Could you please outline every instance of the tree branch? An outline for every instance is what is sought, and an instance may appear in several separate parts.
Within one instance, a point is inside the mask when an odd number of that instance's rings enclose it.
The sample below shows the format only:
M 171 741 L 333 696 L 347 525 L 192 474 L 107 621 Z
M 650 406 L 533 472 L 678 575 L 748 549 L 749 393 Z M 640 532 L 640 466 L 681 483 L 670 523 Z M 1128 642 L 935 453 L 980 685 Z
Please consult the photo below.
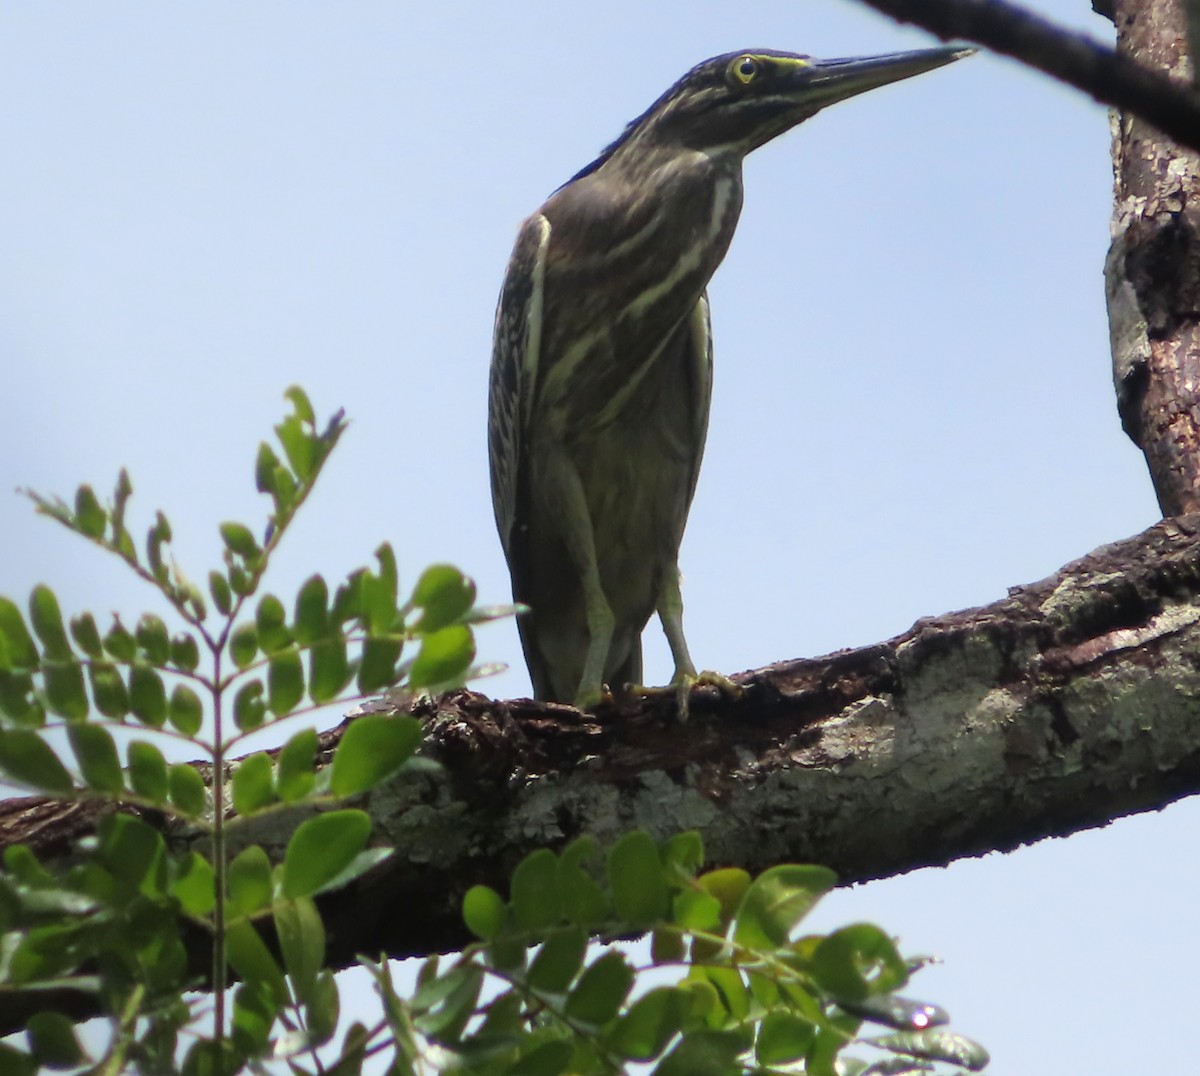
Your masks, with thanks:
M 495 701 L 465 690 L 415 708 L 430 727 L 426 754 L 443 764 L 435 772 L 400 776 L 366 800 L 379 842 L 396 845 L 397 855 L 361 881 L 323 901 L 331 962 L 342 967 L 362 952 L 398 956 L 453 950 L 468 941 L 459 913 L 462 894 L 477 881 L 502 887 L 513 866 L 529 850 L 591 833 L 604 842 L 635 826 L 662 835 L 699 828 L 714 862 L 757 870 L 782 861 L 824 862 L 848 882 L 884 876 L 1103 824 L 1123 814 L 1158 808 L 1200 787 L 1200 515 L 1163 522 L 1134 538 L 1099 549 L 1046 580 L 1016 589 L 992 605 L 927 619 L 892 640 L 819 658 L 783 662 L 736 677 L 745 690 L 736 700 L 701 691 L 682 730 L 669 693 L 592 715 L 527 700 Z M 22 799 L 0 805 L 0 845 L 24 841 L 43 854 L 65 855 L 94 826 L 96 807 Z M 236 832 L 278 856 L 303 813 L 267 815 Z M 198 837 L 163 827 L 177 848 Z M 341 736 L 338 728 L 322 737 L 328 752 Z M 203 971 L 203 939 L 197 938 L 197 970 Z
M 1014 58 L 1080 90 L 1102 103 L 1139 115 L 1169 137 L 1184 145 L 1200 149 L 1200 95 L 1184 80 L 1190 73 L 1176 69 L 1177 78 L 1170 78 L 1133 61 L 1084 35 L 1059 27 L 1030 10 L 999 0 L 863 0 L 868 5 L 900 22 L 915 24 L 946 40 L 968 40 Z

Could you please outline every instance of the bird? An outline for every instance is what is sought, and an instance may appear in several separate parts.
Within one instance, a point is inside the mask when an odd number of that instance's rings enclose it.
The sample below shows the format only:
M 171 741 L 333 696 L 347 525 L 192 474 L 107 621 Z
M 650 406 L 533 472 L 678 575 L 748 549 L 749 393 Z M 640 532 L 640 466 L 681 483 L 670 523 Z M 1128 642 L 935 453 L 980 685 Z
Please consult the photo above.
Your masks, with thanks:
M 743 201 L 742 164 L 748 154 L 835 102 L 950 64 L 975 50 L 945 46 L 875 56 L 829 60 L 763 48 L 721 54 L 695 65 L 520 225 L 497 303 L 488 392 L 488 448 L 494 515 L 511 578 L 514 601 L 526 607 L 517 624 L 536 699 L 590 708 L 642 685 L 641 633 L 656 610 L 670 648 L 681 709 L 698 675 L 684 637 L 678 554 L 704 451 L 711 397 L 713 352 L 707 285 L 731 244 Z

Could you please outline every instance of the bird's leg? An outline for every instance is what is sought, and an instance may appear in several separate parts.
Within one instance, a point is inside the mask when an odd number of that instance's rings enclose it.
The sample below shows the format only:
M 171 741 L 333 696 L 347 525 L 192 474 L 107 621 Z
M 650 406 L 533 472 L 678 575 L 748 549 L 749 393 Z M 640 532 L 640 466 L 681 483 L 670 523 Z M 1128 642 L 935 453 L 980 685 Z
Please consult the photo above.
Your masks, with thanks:
M 575 706 L 581 710 L 593 707 L 604 698 L 604 670 L 608 659 L 614 627 L 614 617 L 601 583 L 592 522 L 581 480 L 575 467 L 563 453 L 555 452 L 547 464 L 545 477 L 555 493 L 554 500 L 559 512 L 564 543 L 580 577 L 584 596 L 589 643 L 584 666 L 575 695 Z
M 675 667 L 672 684 L 677 684 L 696 677 L 696 670 L 689 653 L 682 625 L 683 606 L 680 585 L 680 578 L 677 566 L 673 563 L 666 572 L 659 598 L 657 609 L 670 649 Z
M 680 576 L 677 566 L 673 565 L 664 578 L 657 609 L 675 664 L 675 669 L 671 684 L 674 689 L 680 717 L 685 721 L 688 715 L 690 691 L 698 684 L 707 684 L 719 688 L 722 692 L 735 697 L 741 693 L 741 688 L 725 675 L 712 671 L 697 672 L 688 650 L 682 624 L 683 606 L 680 585 Z

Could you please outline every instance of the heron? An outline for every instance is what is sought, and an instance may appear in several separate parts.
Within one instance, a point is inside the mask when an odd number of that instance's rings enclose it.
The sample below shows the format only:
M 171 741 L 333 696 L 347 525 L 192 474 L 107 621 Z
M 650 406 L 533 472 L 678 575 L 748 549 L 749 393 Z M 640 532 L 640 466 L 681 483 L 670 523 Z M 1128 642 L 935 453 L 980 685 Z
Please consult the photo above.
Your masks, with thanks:
M 710 406 L 713 354 L 707 285 L 729 249 L 743 202 L 742 161 L 752 152 L 835 102 L 938 68 L 971 54 L 971 49 L 947 46 L 859 58 L 823 60 L 796 53 L 753 48 L 714 57 L 693 67 L 521 224 L 504 279 L 496 314 L 489 388 L 488 443 L 493 506 L 516 600 L 530 609 L 517 623 L 536 698 L 587 708 L 642 682 L 641 634 L 656 610 L 670 648 L 682 703 L 698 675 L 685 641 L 678 555 L 704 451 Z

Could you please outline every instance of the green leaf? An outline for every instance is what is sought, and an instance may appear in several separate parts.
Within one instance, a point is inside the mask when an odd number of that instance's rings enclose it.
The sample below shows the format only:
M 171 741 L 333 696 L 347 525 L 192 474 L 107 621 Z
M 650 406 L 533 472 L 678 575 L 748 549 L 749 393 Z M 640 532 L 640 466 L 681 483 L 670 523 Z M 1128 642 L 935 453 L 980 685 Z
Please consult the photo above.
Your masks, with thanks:
M 4 1042 L 0 1042 L 0 1072 L 4 1072 L 8 1076 L 37 1076 L 38 1065 L 36 1061 L 27 1054 Z
M 172 726 L 185 736 L 195 736 L 201 729 L 203 722 L 203 707 L 201 699 L 191 688 L 184 684 L 176 684 L 172 691 L 168 711 L 168 718 Z
M 304 1018 L 310 1041 L 319 1046 L 331 1039 L 336 1030 L 340 1013 L 339 994 L 337 984 L 331 971 L 325 970 L 318 974 L 310 990 L 310 995 L 304 1011 Z
M 394 773 L 413 755 L 423 736 L 422 726 L 417 719 L 402 715 L 392 717 L 374 714 L 359 716 L 348 725 L 333 759 L 330 788 L 334 795 L 344 798 L 369 790 Z
M 438 979 L 419 988 L 411 1001 L 416 1015 L 412 1024 L 424 1034 L 439 1041 L 454 1042 L 474 1013 L 483 978 L 480 968 L 465 963 L 454 968 Z
M 726 1076 L 744 1071 L 738 1060 L 749 1044 L 745 1033 L 707 1030 L 701 1030 L 688 1033 L 653 1071 L 655 1076 Z M 816 1069 L 805 1070 L 817 1073 Z
M 901 1032 L 868 1040 L 873 1045 L 912 1057 L 933 1061 L 942 1061 L 962 1066 L 971 1071 L 980 1071 L 990 1063 L 989 1053 L 979 1044 L 963 1036 L 946 1031 Z
M 315 413 L 309 398 L 303 389 L 297 385 L 292 385 L 285 391 L 284 396 L 292 405 L 295 418 L 310 425 L 315 425 Z
M 587 934 L 579 927 L 571 926 L 552 933 L 545 941 L 531 964 L 527 976 L 528 984 L 535 989 L 550 994 L 564 994 L 582 968 L 588 940 Z
M 440 688 L 460 683 L 474 658 L 475 654 L 474 640 L 470 628 L 462 625 L 451 625 L 422 638 L 419 652 L 409 672 L 409 683 L 413 690 Z
M 687 1001 L 677 987 L 658 987 L 648 992 L 635 1002 L 606 1037 L 607 1044 L 625 1059 L 648 1062 L 658 1056 L 681 1029 L 683 1017 L 687 1010 Z
M 301 483 L 308 483 L 312 477 L 318 456 L 316 438 L 304 428 L 303 421 L 296 416 L 289 416 L 274 428 L 284 450 L 289 465 Z
M 146 542 L 147 560 L 154 578 L 160 583 L 166 583 L 169 577 L 169 573 L 162 556 L 162 548 L 164 544 L 170 542 L 172 537 L 171 527 L 167 518 L 160 510 L 156 515 L 155 523 L 148 531 Z
M 506 918 L 505 903 L 496 891 L 485 885 L 475 885 L 468 890 L 463 899 L 463 919 L 469 930 L 477 937 L 485 941 L 489 941 L 495 938 L 503 928 Z
M 277 518 L 285 522 L 294 509 L 297 496 L 297 485 L 292 473 L 281 463 L 274 470 L 272 481 L 274 486 L 272 494 L 277 510 Z
M 222 616 L 229 616 L 233 607 L 233 595 L 227 578 L 219 571 L 214 570 L 209 572 L 209 590 L 215 607 Z
M 616 1016 L 633 986 L 634 972 L 624 954 L 611 949 L 586 968 L 567 1000 L 565 1012 L 570 1019 L 595 1027 L 602 1027 Z
M 104 816 L 97 826 L 101 864 L 110 871 L 121 887 L 129 891 L 155 897 L 165 892 L 166 885 L 166 849 L 162 836 L 147 823 L 138 818 L 120 813 Z
M 261 550 L 248 527 L 240 523 L 231 521 L 222 523 L 219 528 L 222 540 L 229 551 L 242 558 L 249 563 L 255 561 L 261 554 Z
M 270 1033 L 282 1007 L 274 1003 L 269 989 L 258 983 L 252 985 L 240 984 L 234 992 L 233 1003 L 232 1040 L 236 1049 L 247 1054 L 256 1055 L 265 1052 L 270 1038 Z
M 135 634 L 135 638 L 146 659 L 150 664 L 161 667 L 167 663 L 170 655 L 170 647 L 168 630 L 162 619 L 151 614 L 144 614 L 139 620 Z
M 668 889 L 657 846 L 653 839 L 644 831 L 633 831 L 622 836 L 610 850 L 607 865 L 614 906 L 619 917 L 630 925 L 647 926 L 665 917 L 668 911 Z
M 352 621 L 361 621 L 362 613 L 360 578 L 365 570 L 359 569 L 350 575 L 347 580 L 338 586 L 330 608 L 330 621 L 331 627 L 345 626 Z
M 166 721 L 167 705 L 165 686 L 161 677 L 156 670 L 138 661 L 129 669 L 129 683 L 128 687 L 130 708 L 134 715 L 145 724 L 154 728 L 161 728 Z
M 558 864 L 557 883 L 564 913 L 570 921 L 586 928 L 602 923 L 612 917 L 611 903 L 605 893 L 583 866 L 586 861 L 599 858 L 596 843 L 591 837 L 585 836 L 574 840 L 561 854 Z
M 252 680 L 243 684 L 236 693 L 234 700 L 234 722 L 241 731 L 249 731 L 259 728 L 266 720 L 266 707 L 262 681 Z
M 510 886 L 510 900 L 514 917 L 518 925 L 524 930 L 539 931 L 558 925 L 562 917 L 559 894 L 555 884 L 557 876 L 557 859 L 549 849 L 538 849 L 526 856 L 518 865 L 513 873 Z
M 815 1039 L 816 1029 L 811 1022 L 789 1013 L 767 1013 L 760 1024 L 756 1046 L 757 1058 L 760 1065 L 768 1066 L 798 1061 L 806 1056 Z
M 161 751 L 153 744 L 143 741 L 133 741 L 128 745 L 127 754 L 130 787 L 139 795 L 158 804 L 165 801 L 168 794 L 168 773 L 165 759 Z
M 818 866 L 781 865 L 768 869 L 757 877 L 746 892 L 737 913 L 734 939 L 737 944 L 756 950 L 772 950 L 786 945 L 793 930 L 824 894 L 836 885 L 836 875 L 826 868 Z
M 57 599 L 52 590 L 43 584 L 39 584 L 32 590 L 29 607 L 30 619 L 34 631 L 42 643 L 46 658 L 56 661 L 68 660 L 72 658 L 72 653 L 63 624 L 62 616 Z
M 663 843 L 661 851 L 661 860 L 665 867 L 674 868 L 687 877 L 693 877 L 704 863 L 704 850 L 702 836 L 697 831 L 686 831 L 673 836 Z
M 253 593 L 255 586 L 255 579 L 239 564 L 233 563 L 228 566 L 228 580 L 232 592 L 240 598 L 244 598 Z
M 199 666 L 200 658 L 199 646 L 192 635 L 185 633 L 181 633 L 173 637 L 170 644 L 170 663 L 177 668 L 189 673 L 194 671 Z
M 687 889 L 677 894 L 673 902 L 672 914 L 675 922 L 688 931 L 722 933 L 721 914 L 721 903 L 708 892 Z
M 192 1043 L 185 1055 L 180 1076 L 223 1076 L 223 1074 L 235 1072 L 242 1065 L 242 1058 L 238 1056 L 233 1042 L 228 1039 L 220 1040 L 202 1039 Z
M 883 994 L 854 1003 L 843 1000 L 839 1003 L 842 1008 L 855 1016 L 899 1030 L 908 1031 L 921 1031 L 950 1023 L 949 1013 L 938 1006 L 901 997 L 894 994 Z
M 45 1011 L 31 1015 L 26 1024 L 33 1056 L 39 1064 L 48 1068 L 72 1068 L 84 1062 L 85 1054 L 76 1036 L 73 1022 L 61 1013 Z
M 684 935 L 677 929 L 668 927 L 660 927 L 652 932 L 651 939 L 651 958 L 654 964 L 659 966 L 682 962 L 686 955 L 686 947 Z
M 288 844 L 283 865 L 283 892 L 289 899 L 312 895 L 345 868 L 365 847 L 370 834 L 371 825 L 369 815 L 359 810 L 337 810 L 318 815 L 303 822 L 296 830 Z
M 309 999 L 324 961 L 325 947 L 325 933 L 322 920 L 311 898 L 278 901 L 274 908 L 274 918 L 285 968 L 292 981 L 298 1000 L 303 1003 Z
M 838 930 L 822 939 L 813 952 L 811 970 L 818 983 L 837 999 L 859 1002 L 873 994 L 887 993 L 904 984 L 908 977 L 907 967 L 891 939 L 879 928 L 870 924 L 857 924 Z
M 364 571 L 359 578 L 362 617 L 369 635 L 377 636 L 391 631 L 397 620 L 398 574 L 394 551 L 389 543 L 382 543 L 375 552 L 380 568 L 378 575 Z
M 476 594 L 475 583 L 453 566 L 442 564 L 428 567 L 418 581 L 411 600 L 412 604 L 423 609 L 423 614 L 414 629 L 424 634 L 430 634 L 457 622 L 473 605 Z
M 254 660 L 258 652 L 258 634 L 255 625 L 248 623 L 242 623 L 237 626 L 231 634 L 229 640 L 229 653 L 236 667 L 240 670 L 247 668 Z
M 740 972 L 731 967 L 710 966 L 706 967 L 693 966 L 688 978 L 694 981 L 706 982 L 713 987 L 724 1009 L 734 1023 L 740 1023 L 748 1018 L 750 1010 L 750 995 Z
M 394 685 L 398 679 L 396 666 L 402 652 L 402 641 L 398 639 L 369 638 L 363 641 L 357 680 L 357 687 L 360 694 L 368 695 Z
M 336 633 L 330 637 L 313 643 L 309 653 L 310 663 L 309 691 L 313 702 L 319 705 L 336 699 L 350 681 L 354 673 L 348 662 L 346 641 L 343 635 L 335 629 Z
M 747 872 L 739 868 L 722 868 L 702 874 L 697 881 L 704 891 L 719 903 L 719 922 L 722 928 L 728 925 L 734 918 L 752 882 L 752 876 Z
M 87 485 L 82 485 L 77 489 L 75 501 L 75 513 L 76 523 L 80 531 L 89 538 L 98 539 L 102 538 L 107 524 L 107 515 L 91 487 Z
M 228 881 L 231 910 L 238 915 L 251 915 L 270 904 L 273 896 L 273 886 L 271 865 L 266 853 L 259 845 L 251 845 L 240 852 L 230 863 L 228 869 Z
M 105 661 L 93 661 L 88 667 L 93 699 L 97 709 L 103 716 L 117 720 L 123 719 L 129 711 L 129 701 L 124 682 L 115 666 Z
M 295 802 L 306 797 L 313 787 L 315 781 L 314 766 L 319 739 L 315 729 L 307 728 L 299 731 L 290 738 L 281 749 L 276 762 L 276 790 L 279 797 L 285 803 Z
M 328 608 L 329 597 L 327 583 L 321 575 L 315 574 L 303 583 L 296 599 L 294 631 L 297 642 L 305 647 L 325 637 L 329 627 Z
M 340 871 L 322 885 L 315 895 L 336 891 L 348 885 L 370 871 L 393 855 L 393 850 L 386 847 L 365 848 L 359 853 Z
M 289 646 L 293 643 L 293 635 L 287 626 L 285 609 L 277 597 L 268 593 L 260 599 L 256 612 L 256 623 L 259 645 L 265 653 L 270 654 Z
M 92 659 L 98 659 L 103 657 L 103 646 L 94 617 L 89 613 L 85 613 L 72 619 L 70 624 L 71 634 L 79 648 Z
M 200 918 L 210 914 L 215 906 L 215 873 L 212 866 L 204 856 L 192 850 L 174 864 L 174 878 L 169 887 L 171 894 L 179 901 L 185 913 Z
M 114 617 L 113 623 L 103 640 L 105 651 L 119 662 L 128 663 L 133 661 L 137 652 L 136 642 L 132 634 L 123 626 L 118 618 Z
M 277 483 L 274 475 L 280 464 L 278 457 L 270 445 L 265 442 L 260 442 L 255 463 L 255 471 L 256 487 L 260 492 L 270 494 L 275 492 Z
M 272 781 L 272 760 L 264 751 L 250 755 L 239 762 L 233 772 L 231 784 L 233 806 L 239 816 L 249 817 L 276 801 Z
M 53 794 L 69 794 L 74 791 L 74 781 L 55 753 L 38 733 L 24 729 L 0 731 L 0 770 L 15 783 Z
M 230 925 L 227 930 L 226 941 L 226 951 L 229 962 L 242 980 L 248 984 L 261 984 L 268 992 L 275 1004 L 281 1007 L 287 1003 L 288 997 L 282 971 L 255 928 L 248 920 L 241 920 Z
M 67 727 L 68 737 L 85 783 L 91 788 L 117 796 L 124 791 L 124 777 L 113 736 L 102 726 L 94 723 L 73 723 Z
M 27 673 L 16 673 L 0 669 L 0 711 L 14 723 L 33 728 L 41 727 L 45 721 L 45 714 L 41 705 L 34 696 L 34 687 L 32 677 Z
M 186 764 L 175 764 L 168 769 L 168 785 L 170 800 L 181 813 L 192 818 L 197 818 L 203 815 L 207 806 L 205 785 L 199 773 L 193 766 Z
M 504 1070 L 506 1076 L 558 1076 L 569 1071 L 574 1051 L 571 1043 L 565 1040 L 555 1039 L 544 1041 L 532 1039 L 532 1048 L 526 1047 L 520 1058 Z
M 43 673 L 46 702 L 52 712 L 73 721 L 85 719 L 88 713 L 89 706 L 84 684 L 83 670 L 79 662 L 72 660 L 60 661 L 47 657 L 43 664 Z
M 28 630 L 18 606 L 6 597 L 0 597 L 0 654 L 5 658 L 0 667 L 7 669 L 33 670 L 37 668 L 39 663 L 38 651 Z
M 268 708 L 277 716 L 282 717 L 292 712 L 302 700 L 304 696 L 304 677 L 299 650 L 292 647 L 272 654 L 269 660 L 268 677 Z

